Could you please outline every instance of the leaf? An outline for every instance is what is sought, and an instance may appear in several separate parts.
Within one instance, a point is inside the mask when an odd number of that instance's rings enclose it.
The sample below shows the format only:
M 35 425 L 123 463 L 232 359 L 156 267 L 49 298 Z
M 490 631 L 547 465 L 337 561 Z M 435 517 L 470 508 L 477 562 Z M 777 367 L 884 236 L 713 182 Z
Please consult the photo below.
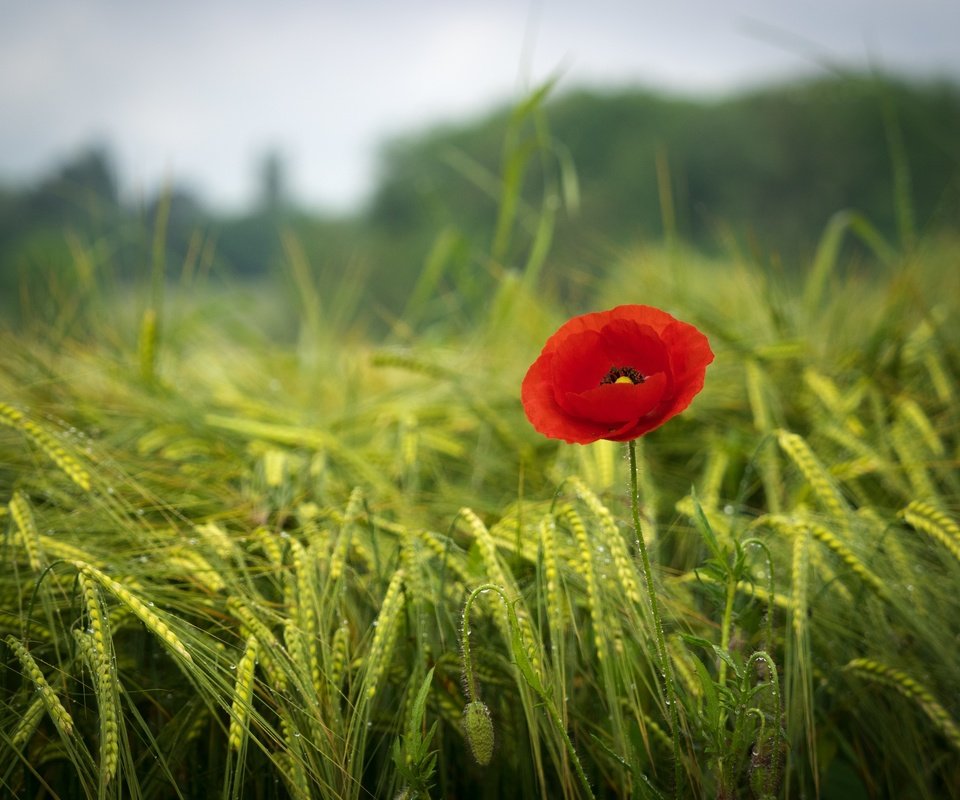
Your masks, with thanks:
M 703 647 L 711 650 L 715 646 L 713 642 L 701 637 L 695 636 L 691 634 L 681 633 L 681 638 L 688 644 L 695 646 Z
M 721 564 L 726 564 L 726 559 L 717 539 L 698 499 L 695 487 L 691 485 L 691 499 L 694 511 L 694 520 L 709 549 L 715 560 Z
M 410 716 L 408 722 L 407 735 L 411 742 L 419 738 L 423 719 L 425 711 L 425 707 L 434 672 L 434 668 L 432 667 L 427 673 L 421 685 L 410 712 Z M 426 740 L 429 741 L 429 735 Z
M 743 680 L 743 673 L 739 666 L 731 654 L 717 645 L 711 645 L 714 653 L 732 669 L 739 682 Z
M 705 665 L 698 658 L 693 661 L 704 692 L 704 697 L 706 702 L 705 717 L 712 734 L 715 733 L 720 723 L 720 702 L 716 684 Z

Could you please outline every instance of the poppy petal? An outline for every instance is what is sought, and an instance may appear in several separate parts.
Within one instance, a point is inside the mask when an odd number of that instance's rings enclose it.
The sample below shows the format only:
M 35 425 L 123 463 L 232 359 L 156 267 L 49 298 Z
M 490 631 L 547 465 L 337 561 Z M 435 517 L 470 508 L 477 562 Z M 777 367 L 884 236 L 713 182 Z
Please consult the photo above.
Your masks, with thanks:
M 677 322 L 675 318 L 663 311 L 654 307 L 642 305 L 622 305 L 607 311 L 590 313 L 571 318 L 560 327 L 545 343 L 543 353 L 552 352 L 565 346 L 568 339 L 575 334 L 590 331 L 599 332 L 607 325 L 616 320 L 623 320 L 650 327 L 658 334 L 671 324 Z
M 624 319 L 617 319 L 612 321 L 600 331 L 604 352 L 611 366 L 633 368 L 645 377 L 670 370 L 670 361 L 667 349 L 656 330 L 649 326 Z
M 587 330 L 570 336 L 564 347 L 553 354 L 553 381 L 554 393 L 558 402 L 562 404 L 562 397 L 569 392 L 578 392 L 598 386 L 610 368 L 602 334 L 598 331 Z
M 532 365 L 523 382 L 521 390 L 521 398 L 528 418 L 535 429 L 542 434 L 551 438 L 562 439 L 570 443 L 585 444 L 604 437 L 608 426 L 572 417 L 555 402 L 552 386 L 551 355 L 539 359 Z
M 604 316 L 607 324 L 616 320 L 623 320 L 650 327 L 658 334 L 670 325 L 678 321 L 672 315 L 655 307 L 635 304 L 618 306 L 606 312 L 595 312 L 600 316 Z
M 705 336 L 692 325 L 676 322 L 664 330 L 661 335 L 663 344 L 669 354 L 672 371 L 678 382 L 685 382 L 695 374 L 703 374 L 704 368 L 713 361 L 714 355 Z
M 646 416 L 662 402 L 667 384 L 666 376 L 662 372 L 641 384 L 617 384 L 613 383 L 599 386 L 580 393 L 567 393 L 560 404 L 563 409 L 575 417 L 618 427 Z

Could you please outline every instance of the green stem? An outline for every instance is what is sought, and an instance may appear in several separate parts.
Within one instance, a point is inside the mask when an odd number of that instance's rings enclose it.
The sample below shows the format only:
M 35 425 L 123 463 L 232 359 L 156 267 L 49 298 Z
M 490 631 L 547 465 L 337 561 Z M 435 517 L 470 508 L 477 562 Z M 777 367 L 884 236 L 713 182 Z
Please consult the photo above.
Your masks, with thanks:
M 726 599 L 722 621 L 721 634 L 721 649 L 724 653 L 729 652 L 732 623 L 732 615 L 737 583 L 736 577 L 732 573 L 728 573 L 726 589 Z M 720 659 L 718 681 L 719 686 L 722 687 L 726 685 L 727 663 L 724 659 Z
M 497 592 L 506 604 L 506 599 L 500 587 L 493 584 L 483 584 L 472 591 L 468 597 L 464 607 L 461 632 L 461 649 L 465 688 L 468 702 L 478 701 L 478 690 L 475 673 L 473 669 L 470 645 L 470 614 L 473 602 L 478 595 L 486 591 L 492 590 Z
M 772 759 L 772 768 L 765 780 L 766 797 L 773 797 L 781 780 L 781 751 L 783 747 L 781 718 L 782 714 L 782 696 L 777 668 L 773 659 L 767 651 L 760 650 L 754 653 L 747 662 L 747 670 L 761 660 L 766 663 L 769 674 L 769 681 L 773 695 L 773 703 L 774 707 L 772 723 L 774 727 L 771 749 Z
M 644 540 L 640 514 L 640 503 L 638 483 L 638 472 L 635 440 L 629 440 L 628 445 L 630 467 L 632 512 L 637 542 L 654 624 L 660 672 L 664 682 L 666 701 L 669 709 L 673 748 L 674 772 L 674 798 L 680 797 L 681 770 L 679 733 L 679 720 L 678 701 L 667 650 L 659 604 L 654 586 L 652 568 Z
M 585 796 L 591 799 L 595 797 L 591 787 L 566 728 L 555 705 L 545 694 L 541 694 L 541 698 L 544 702 L 551 720 L 559 733 L 561 733 L 569 756 L 585 794 Z

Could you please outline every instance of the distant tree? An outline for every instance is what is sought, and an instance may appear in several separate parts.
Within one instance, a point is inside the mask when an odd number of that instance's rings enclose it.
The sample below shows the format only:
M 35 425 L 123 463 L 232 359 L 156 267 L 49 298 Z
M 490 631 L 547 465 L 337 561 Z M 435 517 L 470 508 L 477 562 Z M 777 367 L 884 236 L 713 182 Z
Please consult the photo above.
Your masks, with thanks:
M 118 189 L 111 158 L 105 146 L 94 145 L 81 151 L 35 188 L 27 193 L 24 199 L 28 207 L 28 212 L 34 222 L 67 223 L 80 223 L 99 220 L 114 215 L 119 207 Z
M 952 84 L 918 85 L 875 76 L 840 76 L 771 86 L 718 100 L 679 99 L 637 89 L 608 92 L 575 90 L 551 99 L 545 115 L 552 139 L 568 149 L 580 181 L 580 213 L 557 224 L 551 262 L 559 269 L 603 260 L 605 253 L 637 238 L 656 239 L 663 235 L 662 181 L 668 181 L 679 236 L 703 248 L 719 247 L 729 231 L 760 246 L 762 251 L 779 251 L 790 265 L 804 265 L 831 215 L 844 208 L 857 208 L 892 241 L 901 234 L 905 206 L 921 228 L 958 224 L 960 204 L 960 90 Z M 429 233 L 451 224 L 480 243 L 493 227 L 503 166 L 511 156 L 502 149 L 511 118 L 510 109 L 502 109 L 471 123 L 448 127 L 398 141 L 384 149 L 379 187 L 367 212 L 369 226 L 393 242 L 391 268 L 396 275 L 403 246 L 418 240 L 421 256 L 429 246 Z M 549 159 L 533 159 L 523 187 L 528 208 L 538 209 Z M 528 146 L 531 137 L 514 137 L 519 149 Z
M 264 213 L 274 215 L 278 214 L 289 209 L 291 204 L 288 192 L 286 162 L 277 150 L 269 150 L 260 160 L 258 168 L 258 188 L 257 209 Z

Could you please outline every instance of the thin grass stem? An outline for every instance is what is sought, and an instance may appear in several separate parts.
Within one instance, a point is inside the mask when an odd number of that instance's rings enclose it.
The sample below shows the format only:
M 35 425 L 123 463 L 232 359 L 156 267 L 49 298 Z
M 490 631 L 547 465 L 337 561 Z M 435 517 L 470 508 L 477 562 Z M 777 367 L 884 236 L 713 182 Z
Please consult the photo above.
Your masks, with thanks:
M 655 629 L 658 657 L 660 664 L 661 675 L 665 688 L 666 700 L 669 710 L 672 738 L 674 767 L 674 798 L 680 798 L 681 771 L 679 733 L 679 711 L 677 705 L 677 697 L 666 647 L 661 613 L 654 584 L 651 564 L 644 540 L 641 523 L 638 472 L 635 440 L 629 440 L 628 448 L 630 466 L 632 513 L 634 526 Z

